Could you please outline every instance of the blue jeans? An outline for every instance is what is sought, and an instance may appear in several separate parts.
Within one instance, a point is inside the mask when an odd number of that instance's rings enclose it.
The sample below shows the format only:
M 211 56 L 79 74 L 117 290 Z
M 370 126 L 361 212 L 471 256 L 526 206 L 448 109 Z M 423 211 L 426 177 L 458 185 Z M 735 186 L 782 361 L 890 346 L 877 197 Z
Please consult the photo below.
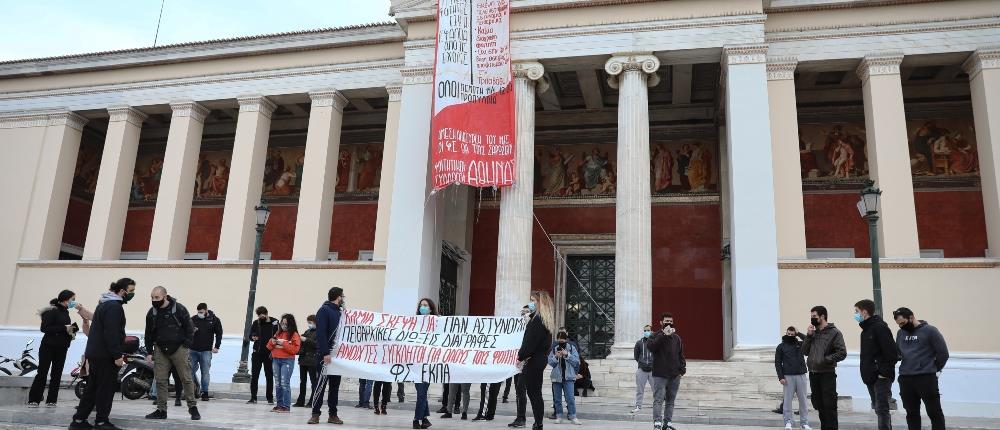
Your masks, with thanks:
M 560 383 L 556 382 L 552 382 L 552 387 L 555 413 L 557 417 L 563 417 L 563 409 L 562 405 L 563 397 L 565 397 L 568 420 L 576 418 L 575 394 L 574 387 L 575 381 L 569 381 Z
M 272 363 L 275 381 L 276 391 L 276 406 L 290 409 L 291 401 L 290 380 L 294 369 L 294 358 L 274 358 Z
M 415 408 L 414 420 L 420 420 L 430 416 L 430 411 L 428 403 L 428 395 L 427 395 L 430 383 L 415 383 L 417 398 Z
M 373 386 L 374 380 L 359 379 L 359 400 L 358 405 L 361 406 L 366 407 L 370 406 L 370 401 L 372 393 Z
M 198 351 L 190 350 L 190 358 L 192 369 L 192 375 L 196 385 L 197 385 L 199 380 L 198 376 L 199 368 L 201 372 L 200 384 L 202 393 L 207 393 L 208 391 L 210 379 L 210 371 L 212 358 L 212 354 L 211 350 L 207 351 Z

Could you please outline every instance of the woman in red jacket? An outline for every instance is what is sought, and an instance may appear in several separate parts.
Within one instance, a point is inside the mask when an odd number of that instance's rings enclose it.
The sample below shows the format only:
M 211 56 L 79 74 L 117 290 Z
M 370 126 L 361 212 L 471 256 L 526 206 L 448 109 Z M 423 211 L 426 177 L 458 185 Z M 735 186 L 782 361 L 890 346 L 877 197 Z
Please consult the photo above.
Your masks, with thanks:
M 291 398 L 290 381 L 293 372 L 295 358 L 301 346 L 301 339 L 298 333 L 294 316 L 290 314 L 283 314 L 280 320 L 280 330 L 267 342 L 267 348 L 271 351 L 276 389 L 276 394 L 277 405 L 271 410 L 275 412 L 286 413 L 290 411 Z

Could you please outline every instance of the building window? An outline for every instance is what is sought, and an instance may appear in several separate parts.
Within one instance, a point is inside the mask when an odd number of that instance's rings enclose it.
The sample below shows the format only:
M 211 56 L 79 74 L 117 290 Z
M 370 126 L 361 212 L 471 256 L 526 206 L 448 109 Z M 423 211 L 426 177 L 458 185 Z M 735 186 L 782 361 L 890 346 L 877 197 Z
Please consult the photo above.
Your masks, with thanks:
M 920 249 L 920 258 L 945 258 L 944 249 Z
M 855 258 L 855 253 L 853 248 L 808 248 L 806 251 L 807 258 L 810 259 L 844 258 Z
M 337 261 L 339 258 L 339 252 L 335 252 L 328 252 L 328 254 L 327 261 Z
M 370 250 L 361 250 L 363 251 L 359 251 L 358 260 L 359 261 L 373 261 L 373 255 L 374 251 Z

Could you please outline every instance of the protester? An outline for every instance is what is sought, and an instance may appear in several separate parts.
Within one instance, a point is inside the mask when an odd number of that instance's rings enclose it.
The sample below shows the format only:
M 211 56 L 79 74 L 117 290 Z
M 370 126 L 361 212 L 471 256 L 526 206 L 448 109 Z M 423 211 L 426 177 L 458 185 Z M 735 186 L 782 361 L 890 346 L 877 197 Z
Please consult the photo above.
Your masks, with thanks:
M 307 318 L 307 330 L 301 334 L 301 339 L 302 343 L 298 354 L 299 374 L 300 378 L 299 393 L 296 403 L 292 406 L 299 407 L 304 407 L 307 384 L 307 376 L 309 381 L 310 393 L 315 392 L 317 380 L 316 328 L 316 315 L 309 315 Z M 312 404 L 312 395 L 310 395 L 309 404 Z
M 380 381 L 375 381 L 372 390 L 373 397 L 374 415 L 386 415 L 387 413 L 386 409 L 392 393 L 392 382 Z
M 860 337 L 860 372 L 862 380 L 868 388 L 872 407 L 876 413 L 878 425 L 878 430 L 891 430 L 892 426 L 889 406 L 892 384 L 895 378 L 895 366 L 899 358 L 898 350 L 891 331 L 880 315 L 876 314 L 875 304 L 872 300 L 864 299 L 855 303 L 854 319 L 858 322 L 862 330 Z
M 491 421 L 494 419 L 497 405 L 497 398 L 499 394 L 502 383 L 498 382 L 499 383 L 484 383 L 480 384 L 480 406 L 476 416 L 472 421 Z
M 807 357 L 812 404 L 818 413 L 822 430 L 834 430 L 838 429 L 836 374 L 837 363 L 844 360 L 847 354 L 843 335 L 833 324 L 828 322 L 828 312 L 824 306 L 814 306 L 810 312 L 810 325 L 801 349 Z M 804 414 L 806 410 L 800 410 L 800 414 Z
M 634 358 L 637 363 L 636 376 L 636 383 L 635 404 L 632 413 L 637 413 L 641 410 L 643 402 L 645 388 L 647 383 L 653 391 L 652 369 L 653 371 L 653 358 L 652 353 L 647 346 L 652 336 L 652 329 L 651 325 L 645 325 L 643 335 L 636 343 L 634 349 Z
M 800 342 L 805 336 L 798 332 L 794 326 L 790 326 L 786 330 L 781 343 L 776 347 L 774 363 L 778 379 L 784 388 L 784 399 L 782 405 L 785 430 L 792 429 L 792 397 L 797 395 L 800 413 L 800 427 L 805 430 L 811 430 L 808 417 L 807 393 L 807 369 Z
M 359 379 L 359 403 L 354 407 L 359 408 L 372 409 L 371 402 L 371 397 L 373 386 L 373 380 Z
M 548 364 L 553 367 L 550 376 L 556 415 L 556 424 L 562 424 L 563 410 L 562 403 L 564 397 L 566 404 L 566 418 L 572 423 L 578 425 L 583 424 L 576 418 L 575 392 L 574 387 L 577 375 L 576 368 L 580 363 L 578 350 L 568 341 L 568 334 L 564 331 L 557 334 L 557 341 L 548 356 Z
M 513 377 L 508 377 L 505 381 L 504 389 L 502 399 L 502 403 L 508 403 L 509 394 L 510 392 L 513 380 Z
M 37 373 L 30 388 L 28 398 L 28 407 L 37 408 L 42 399 L 43 392 L 46 386 L 46 378 L 50 377 L 46 399 L 46 407 L 56 407 L 61 378 L 69 346 L 79 329 L 69 316 L 69 309 L 76 307 L 76 294 L 69 290 L 63 290 L 44 307 L 38 311 L 41 320 L 40 331 L 44 333 L 39 349 Z
M 272 410 L 273 412 L 286 413 L 290 412 L 291 400 L 290 381 L 294 368 L 295 357 L 301 347 L 301 339 L 298 333 L 296 322 L 292 314 L 284 314 L 281 318 L 278 332 L 268 342 L 266 346 L 271 352 L 273 364 L 273 372 L 277 389 L 277 404 Z
M 198 303 L 197 308 L 197 314 L 191 319 L 195 329 L 190 355 L 193 378 L 197 385 L 199 369 L 201 374 L 200 383 L 202 401 L 209 401 L 210 369 L 213 355 L 219 352 L 223 335 L 221 321 L 213 312 L 209 310 L 206 303 Z
M 945 418 L 941 407 L 939 387 L 939 377 L 949 358 L 949 352 L 943 336 L 937 328 L 922 320 L 918 320 L 910 308 L 902 307 L 893 312 L 895 321 L 900 328 L 896 336 L 896 342 L 902 357 L 899 369 L 899 389 L 901 401 L 906 412 L 908 430 L 921 430 L 921 400 L 931 423 L 932 430 L 945 430 Z
M 530 400 L 534 419 L 533 430 L 541 429 L 543 425 L 544 405 L 541 392 L 543 371 L 547 367 L 549 352 L 555 327 L 552 302 L 547 292 L 534 290 L 531 294 L 528 306 L 530 313 L 530 319 L 526 327 L 521 347 L 518 354 L 518 360 L 521 364 L 521 372 L 527 395 Z
M 154 363 L 154 373 L 158 392 L 165 395 L 157 397 L 156 411 L 146 415 L 146 419 L 167 419 L 167 414 L 168 380 L 171 369 L 175 367 L 182 384 L 191 420 L 200 420 L 191 369 L 190 352 L 194 330 L 190 315 L 186 308 L 170 295 L 164 287 L 158 286 L 151 291 L 152 306 L 146 316 L 145 341 L 146 350 L 153 353 L 146 358 Z
M 559 337 L 559 335 L 565 334 L 568 343 L 572 346 L 579 352 L 579 348 L 577 343 L 569 333 L 565 326 L 560 326 L 557 330 L 555 339 Z M 552 420 L 556 420 L 558 415 L 556 406 L 555 401 L 552 406 L 552 410 L 551 414 L 546 417 Z M 573 366 L 574 373 L 579 373 L 579 364 Z M 555 348 L 557 342 L 553 342 L 551 347 Z
M 417 396 L 414 413 L 413 426 L 414 429 L 425 429 L 432 426 L 428 419 L 430 415 L 430 410 L 428 402 L 428 393 L 429 383 L 420 382 L 415 384 Z M 428 298 L 422 298 L 417 305 L 417 315 L 425 316 L 430 315 L 438 315 L 438 311 L 434 301 Z
M 258 319 L 251 324 L 250 339 L 253 343 L 250 394 L 249 404 L 256 404 L 261 368 L 265 372 L 266 396 L 268 404 L 274 405 L 273 390 L 273 364 L 271 352 L 266 346 L 270 339 L 278 332 L 279 326 L 278 320 L 268 316 L 268 309 L 262 305 L 256 308 Z
M 527 402 L 526 389 L 522 375 L 523 369 L 519 364 L 518 373 L 514 377 L 516 404 L 516 413 L 515 420 L 508 425 L 508 427 L 515 428 L 520 428 L 525 427 Z M 526 324 L 531 321 L 532 313 L 526 304 L 521 311 L 521 316 Z
M 344 424 L 338 416 L 337 406 L 341 375 L 326 375 L 325 365 L 330 363 L 332 359 L 334 338 L 339 324 L 342 313 L 341 309 L 345 304 L 345 297 L 341 287 L 332 287 L 328 292 L 328 300 L 322 304 L 316 315 L 317 368 L 320 372 L 319 384 L 314 392 L 312 404 L 312 414 L 307 424 L 318 424 L 321 413 L 325 390 L 328 386 L 329 392 L 328 402 L 329 416 L 327 422 L 334 424 Z
M 654 430 L 660 430 L 665 426 L 671 429 L 675 402 L 681 379 L 686 372 L 686 361 L 684 354 L 682 341 L 674 327 L 674 319 L 671 313 L 665 312 L 660 315 L 661 330 L 653 335 L 647 346 L 653 352 L 653 368 L 652 372 L 654 392 L 653 410 Z
M 123 305 L 134 297 L 135 281 L 128 278 L 122 278 L 110 285 L 110 291 L 105 293 L 100 297 L 99 304 L 94 310 L 90 333 L 87 342 L 85 356 L 89 364 L 89 372 L 88 382 L 69 426 L 71 430 L 95 428 L 105 430 L 115 430 L 119 428 L 109 421 L 114 396 L 119 386 L 117 379 L 118 369 L 124 365 L 123 346 L 125 335 L 124 329 L 126 322 Z M 97 411 L 94 425 L 89 424 L 88 419 L 95 406 Z
M 397 384 L 397 398 L 399 403 L 403 403 L 405 399 L 405 392 L 404 383 L 400 382 L 398 383 Z
M 471 383 L 452 383 L 450 386 L 448 405 L 457 404 L 460 399 L 461 403 L 461 420 L 468 420 L 467 414 L 470 398 Z M 443 419 L 448 419 L 453 417 L 453 413 L 447 412 L 440 417 Z M 455 410 L 455 414 L 458 414 L 459 410 Z
M 182 405 L 181 398 L 183 394 L 183 385 L 175 367 L 170 368 L 170 378 L 173 380 L 173 384 L 175 396 L 175 401 L 174 406 L 179 407 Z M 157 405 L 158 393 L 157 385 L 154 380 L 150 390 L 149 398 L 152 402 L 153 405 Z M 169 378 L 168 380 L 168 388 L 169 386 Z M 165 397 L 169 397 L 168 393 Z M 195 384 L 197 386 L 196 381 Z
M 596 389 L 593 384 L 587 361 L 582 357 L 580 357 L 580 363 L 576 381 L 574 388 L 577 396 L 588 397 L 588 391 L 595 391 Z

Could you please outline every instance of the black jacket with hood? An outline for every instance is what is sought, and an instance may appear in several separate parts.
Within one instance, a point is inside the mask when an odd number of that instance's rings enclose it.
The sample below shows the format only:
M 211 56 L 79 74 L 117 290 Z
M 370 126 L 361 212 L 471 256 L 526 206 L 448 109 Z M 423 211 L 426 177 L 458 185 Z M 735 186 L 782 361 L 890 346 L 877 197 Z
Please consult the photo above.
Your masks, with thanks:
M 95 308 L 85 352 L 85 356 L 89 359 L 110 359 L 114 360 L 122 357 L 126 320 L 123 308 L 123 299 L 117 294 L 113 292 L 106 292 L 100 297 L 99 305 Z
M 863 382 L 868 385 L 875 383 L 879 376 L 893 381 L 895 374 L 895 366 L 899 359 L 899 351 L 892 333 L 888 326 L 879 315 L 873 315 L 859 324 L 862 329 L 860 348 L 860 373 Z
M 40 331 L 44 333 L 41 343 L 43 345 L 60 348 L 68 348 L 75 336 L 68 331 L 66 326 L 72 324 L 69 314 L 68 309 L 60 303 L 56 302 L 40 310 L 39 314 L 41 318 Z
M 658 331 L 653 336 L 647 346 L 653 353 L 653 367 L 652 374 L 654 377 L 669 378 L 673 378 L 686 373 L 686 360 L 684 356 L 682 340 L 678 334 L 666 335 L 662 331 Z
M 260 354 L 270 355 L 270 350 L 268 350 L 266 346 L 268 342 L 279 330 L 279 321 L 272 317 L 268 317 L 263 323 L 258 317 L 252 324 L 250 334 L 252 340 L 255 335 L 258 339 L 253 341 L 253 352 Z
M 223 331 L 220 319 L 209 309 L 205 318 L 201 318 L 196 315 L 192 315 L 191 319 L 194 329 L 193 339 L 191 345 L 191 350 L 200 352 L 211 351 L 213 348 L 218 349 L 221 345 L 223 335 Z
M 785 379 L 785 375 L 802 375 L 807 373 L 807 369 L 804 355 L 801 348 L 802 344 L 801 339 L 805 339 L 805 335 L 801 333 L 797 333 L 796 338 L 791 343 L 784 340 L 776 347 L 774 363 L 778 379 Z
M 159 346 L 166 354 L 172 354 L 181 346 L 191 348 L 194 330 L 190 315 L 186 308 L 171 296 L 167 294 L 166 299 L 169 305 L 165 308 L 158 308 L 151 307 L 146 316 L 145 343 L 146 349 L 149 353 L 153 353 L 153 346 Z

